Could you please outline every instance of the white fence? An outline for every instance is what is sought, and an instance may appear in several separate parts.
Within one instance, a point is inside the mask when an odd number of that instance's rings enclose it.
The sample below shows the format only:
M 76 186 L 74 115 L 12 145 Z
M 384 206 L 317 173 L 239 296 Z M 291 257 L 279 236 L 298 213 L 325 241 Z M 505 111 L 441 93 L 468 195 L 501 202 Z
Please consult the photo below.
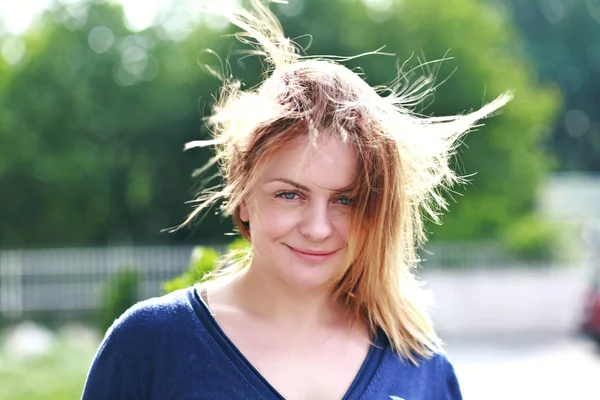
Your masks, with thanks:
M 101 306 L 102 296 L 109 280 L 123 270 L 134 270 L 140 274 L 139 298 L 147 298 L 161 294 L 163 282 L 182 273 L 188 266 L 193 246 L 185 247 L 124 247 L 85 249 L 29 250 L 0 251 L 0 315 L 9 318 L 20 318 L 29 313 L 49 311 L 61 312 L 95 310 Z
M 431 253 L 422 255 L 427 259 L 422 276 L 434 293 L 438 303 L 433 316 L 442 332 L 459 335 L 529 332 L 565 332 L 575 326 L 579 315 L 582 296 L 589 282 L 584 264 L 573 262 L 571 267 L 513 265 L 491 244 L 479 243 L 446 245 L 432 242 L 427 248 Z M 136 270 L 140 275 L 139 300 L 163 294 L 162 283 L 180 274 L 188 268 L 192 246 L 182 247 L 120 247 L 110 248 L 10 251 L 0 251 L 0 318 L 15 320 L 46 312 L 64 315 L 92 312 L 99 309 L 109 281 L 123 270 Z M 438 269 L 440 265 L 461 266 L 457 269 Z

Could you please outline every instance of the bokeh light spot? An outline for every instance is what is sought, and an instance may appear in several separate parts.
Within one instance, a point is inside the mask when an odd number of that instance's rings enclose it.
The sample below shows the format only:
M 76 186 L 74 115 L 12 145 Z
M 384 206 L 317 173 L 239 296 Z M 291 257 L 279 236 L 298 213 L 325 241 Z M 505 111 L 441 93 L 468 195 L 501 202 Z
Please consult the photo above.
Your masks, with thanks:
M 570 136 L 575 138 L 580 137 L 587 133 L 590 128 L 591 124 L 590 120 L 588 116 L 584 111 L 577 109 L 573 109 L 566 112 L 564 118 L 565 127 L 567 132 Z
M 18 64 L 22 60 L 26 53 L 26 46 L 23 40 L 17 37 L 9 37 L 3 40 L 1 51 L 3 57 L 8 64 L 14 65 Z
M 88 43 L 90 48 L 95 52 L 99 54 L 104 53 L 110 49 L 115 41 L 115 37 L 111 29 L 103 26 L 97 26 L 90 31 L 88 35 Z

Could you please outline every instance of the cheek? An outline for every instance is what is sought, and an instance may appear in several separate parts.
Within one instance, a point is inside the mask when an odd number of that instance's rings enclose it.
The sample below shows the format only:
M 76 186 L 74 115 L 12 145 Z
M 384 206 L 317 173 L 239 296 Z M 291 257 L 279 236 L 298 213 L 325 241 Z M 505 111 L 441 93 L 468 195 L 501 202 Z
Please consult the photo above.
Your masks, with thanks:
M 350 237 L 351 229 L 351 219 L 349 215 L 344 215 L 338 217 L 334 222 L 335 228 L 337 233 L 340 238 L 344 243 L 348 243 Z
M 285 235 L 297 226 L 298 220 L 298 212 L 289 208 L 279 206 L 270 202 L 263 202 L 265 203 L 255 204 L 254 207 L 249 208 L 250 226 L 252 232 L 264 237 L 276 238 Z

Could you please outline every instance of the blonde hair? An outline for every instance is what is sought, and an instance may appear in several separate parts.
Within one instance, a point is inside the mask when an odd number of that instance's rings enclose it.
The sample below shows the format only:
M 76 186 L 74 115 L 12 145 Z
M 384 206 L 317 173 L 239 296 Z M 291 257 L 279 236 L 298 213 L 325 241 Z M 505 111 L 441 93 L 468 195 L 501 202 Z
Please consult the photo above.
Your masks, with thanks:
M 278 21 L 262 0 L 251 0 L 249 10 L 232 6 L 219 12 L 244 31 L 237 37 L 254 48 L 252 52 L 264 58 L 266 79 L 258 86 L 243 92 L 239 81 L 231 78 L 224 79 L 218 100 L 207 123 L 212 127 L 213 140 L 190 142 L 185 148 L 215 146 L 216 154 L 200 171 L 218 163 L 225 184 L 202 192 L 196 200 L 196 206 L 183 225 L 190 222 L 217 202 L 222 201 L 223 214 L 232 216 L 241 235 L 251 242 L 248 226 L 239 217 L 239 206 L 256 182 L 266 161 L 284 145 L 303 135 L 314 140 L 323 131 L 355 146 L 360 166 L 356 183 L 357 193 L 352 209 L 353 232 L 367 232 L 359 242 L 358 234 L 351 235 L 349 244 L 350 256 L 334 282 L 333 295 L 344 300 L 357 319 L 364 317 L 373 335 L 379 328 L 386 334 L 395 351 L 416 363 L 416 357 L 427 357 L 440 350 L 440 342 L 432 326 L 414 269 L 419 264 L 417 249 L 425 242 L 424 217 L 439 223 L 440 212 L 448 206 L 441 192 L 461 180 L 448 165 L 462 136 L 476 125 L 478 120 L 491 114 L 511 99 L 507 92 L 477 111 L 468 114 L 439 118 L 425 118 L 412 113 L 407 107 L 426 94 L 430 80 L 425 80 L 408 90 L 400 91 L 392 85 L 374 89 L 359 76 L 330 57 L 313 58 L 300 55 L 297 47 L 284 34 Z M 253 255 L 249 254 L 233 268 L 222 269 L 221 275 L 232 274 L 247 267 Z

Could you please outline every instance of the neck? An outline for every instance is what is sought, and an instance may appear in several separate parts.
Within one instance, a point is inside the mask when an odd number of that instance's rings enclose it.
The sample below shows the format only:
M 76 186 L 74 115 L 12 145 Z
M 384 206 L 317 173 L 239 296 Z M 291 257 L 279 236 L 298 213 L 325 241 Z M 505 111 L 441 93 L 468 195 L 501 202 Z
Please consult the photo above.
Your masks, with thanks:
M 319 326 L 338 324 L 345 319 L 344 307 L 333 300 L 329 288 L 322 288 L 311 290 L 304 290 L 291 286 L 273 276 L 265 273 L 258 267 L 251 265 L 238 275 L 238 279 L 231 282 L 231 291 L 234 301 L 246 311 L 258 317 L 268 319 L 281 324 L 291 323 L 295 326 L 309 328 Z

